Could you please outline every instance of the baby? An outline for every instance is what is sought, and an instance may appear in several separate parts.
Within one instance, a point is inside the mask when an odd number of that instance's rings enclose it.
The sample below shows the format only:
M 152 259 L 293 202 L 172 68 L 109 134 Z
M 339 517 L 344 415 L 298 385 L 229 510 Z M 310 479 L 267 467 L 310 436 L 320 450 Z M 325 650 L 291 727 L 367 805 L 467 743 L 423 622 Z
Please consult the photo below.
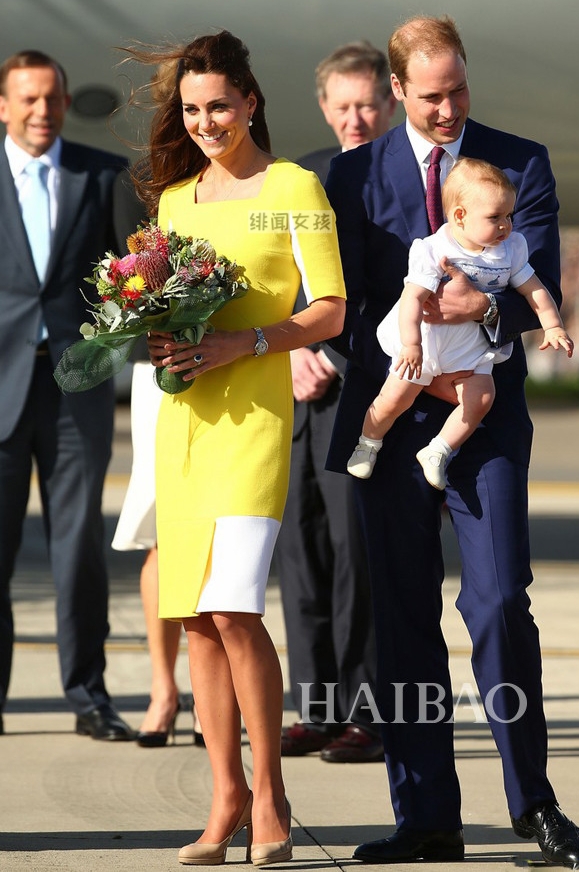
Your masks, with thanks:
M 525 297 L 540 321 L 545 335 L 539 349 L 562 348 L 571 358 L 574 344 L 564 328 L 556 304 L 529 264 L 526 240 L 520 233 L 512 232 L 512 215 L 515 207 L 516 189 L 503 171 L 482 160 L 460 158 L 442 186 L 442 202 L 447 221 L 434 235 L 413 241 L 409 254 L 409 268 L 401 298 L 378 327 L 377 335 L 382 348 L 393 359 L 390 372 L 380 392 L 367 411 L 359 441 L 347 465 L 348 472 L 359 478 L 370 478 L 384 436 L 400 414 L 409 408 L 420 391 L 442 373 L 462 373 L 455 383 L 458 403 L 439 433 L 416 456 L 429 483 L 440 491 L 447 486 L 446 467 L 451 457 L 473 432 L 492 405 L 495 393 L 491 367 L 511 356 L 512 344 L 493 349 L 481 328 L 475 321 L 458 324 L 425 324 L 422 319 L 423 303 L 431 293 L 435 293 L 444 275 L 440 262 L 445 258 L 463 271 L 480 290 L 488 294 L 490 305 L 482 324 L 493 327 L 499 317 L 494 292 L 510 286 Z

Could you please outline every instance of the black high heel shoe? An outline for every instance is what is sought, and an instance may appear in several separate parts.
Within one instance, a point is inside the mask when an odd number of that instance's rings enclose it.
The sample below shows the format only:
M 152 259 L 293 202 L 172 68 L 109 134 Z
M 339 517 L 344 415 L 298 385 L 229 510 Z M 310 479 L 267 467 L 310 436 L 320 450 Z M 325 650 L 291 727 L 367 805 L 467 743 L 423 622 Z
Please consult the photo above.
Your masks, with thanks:
M 194 702 L 191 707 L 192 714 L 193 720 L 193 745 L 200 747 L 205 747 L 205 743 L 200 722 L 196 710 Z
M 178 702 L 167 731 L 137 731 L 136 742 L 140 747 L 149 748 L 157 748 L 166 746 L 170 738 L 172 744 L 175 744 L 176 718 L 181 710 L 181 703 Z

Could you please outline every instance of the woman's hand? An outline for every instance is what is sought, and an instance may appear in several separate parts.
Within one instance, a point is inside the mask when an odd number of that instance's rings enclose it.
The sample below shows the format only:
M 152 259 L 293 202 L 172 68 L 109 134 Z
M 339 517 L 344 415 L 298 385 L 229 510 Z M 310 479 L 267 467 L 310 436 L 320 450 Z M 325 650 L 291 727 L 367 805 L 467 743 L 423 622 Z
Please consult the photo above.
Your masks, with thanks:
M 166 354 L 166 344 L 170 341 L 172 341 L 172 334 L 153 331 L 147 334 L 147 344 L 151 363 L 156 367 L 161 367 L 163 364 L 162 359 Z
M 200 343 L 195 345 L 185 341 L 175 341 L 171 333 L 151 333 L 148 338 L 148 345 L 151 362 L 157 367 L 167 367 L 169 372 L 182 373 L 183 381 L 191 381 L 207 371 L 232 362 L 242 356 L 252 353 L 255 342 L 255 335 L 253 331 L 239 331 L 235 332 L 217 331 L 213 333 L 205 333 Z

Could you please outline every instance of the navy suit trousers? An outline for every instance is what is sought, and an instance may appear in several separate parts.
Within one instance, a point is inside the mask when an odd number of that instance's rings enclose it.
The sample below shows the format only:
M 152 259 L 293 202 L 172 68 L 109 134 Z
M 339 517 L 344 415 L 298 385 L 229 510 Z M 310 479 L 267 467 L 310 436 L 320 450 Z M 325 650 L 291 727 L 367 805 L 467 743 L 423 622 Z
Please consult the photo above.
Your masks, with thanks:
M 417 406 L 400 418 L 385 441 L 370 480 L 356 480 L 355 487 L 369 551 L 378 655 L 378 698 L 394 809 L 398 826 L 422 829 L 452 829 L 460 827 L 460 792 L 454 762 L 453 737 L 453 694 L 449 675 L 447 647 L 440 627 L 444 571 L 440 533 L 443 495 L 429 485 L 413 456 L 436 434 L 451 407 L 425 396 Z M 500 455 L 483 429 L 478 429 L 449 464 L 446 500 L 462 556 L 461 590 L 456 604 L 466 623 L 473 645 L 472 666 L 492 732 L 502 759 L 505 789 L 510 812 L 517 818 L 539 802 L 555 799 L 546 775 L 547 733 L 542 704 L 541 665 L 538 631 L 529 609 L 528 586 L 531 582 L 527 512 L 527 469 Z

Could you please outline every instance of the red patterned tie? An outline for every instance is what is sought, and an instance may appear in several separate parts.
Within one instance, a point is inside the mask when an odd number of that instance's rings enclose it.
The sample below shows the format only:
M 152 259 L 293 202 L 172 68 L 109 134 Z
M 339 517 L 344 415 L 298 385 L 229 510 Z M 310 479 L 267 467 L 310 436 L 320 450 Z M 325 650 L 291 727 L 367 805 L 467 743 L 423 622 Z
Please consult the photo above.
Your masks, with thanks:
M 426 199 L 426 205 L 429 222 L 432 234 L 436 232 L 444 222 L 442 206 L 440 179 L 440 161 L 445 152 L 444 148 L 436 146 L 432 149 L 430 163 L 427 172 Z

